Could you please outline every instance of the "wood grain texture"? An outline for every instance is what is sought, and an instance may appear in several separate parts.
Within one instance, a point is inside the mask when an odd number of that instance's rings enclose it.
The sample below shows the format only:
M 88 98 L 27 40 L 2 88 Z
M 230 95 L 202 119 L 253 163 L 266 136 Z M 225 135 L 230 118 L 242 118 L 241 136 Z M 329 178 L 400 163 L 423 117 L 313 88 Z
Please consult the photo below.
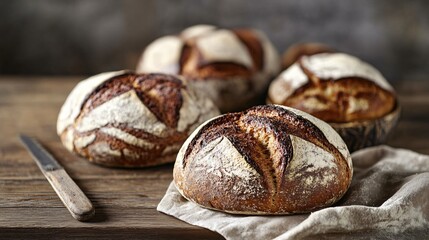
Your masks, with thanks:
M 221 239 L 221 236 L 208 230 L 190 225 L 156 211 L 156 207 L 172 179 L 172 164 L 144 169 L 121 169 L 105 168 L 94 165 L 73 155 L 63 148 L 56 134 L 55 125 L 59 110 L 69 92 L 82 77 L 60 77 L 55 78 L 31 77 L 10 77 L 2 76 L 0 82 L 0 239 L 26 239 L 91 238 L 97 239 L 116 238 L 134 239 L 138 238 L 159 239 Z M 20 131 L 37 137 L 47 148 L 86 194 L 97 210 L 96 216 L 87 223 L 78 222 L 72 218 L 30 156 L 21 145 L 17 136 Z M 397 127 L 389 137 L 388 144 L 394 147 L 406 148 L 429 155 L 429 81 L 400 81 L 394 86 L 397 90 L 402 110 L 401 117 Z

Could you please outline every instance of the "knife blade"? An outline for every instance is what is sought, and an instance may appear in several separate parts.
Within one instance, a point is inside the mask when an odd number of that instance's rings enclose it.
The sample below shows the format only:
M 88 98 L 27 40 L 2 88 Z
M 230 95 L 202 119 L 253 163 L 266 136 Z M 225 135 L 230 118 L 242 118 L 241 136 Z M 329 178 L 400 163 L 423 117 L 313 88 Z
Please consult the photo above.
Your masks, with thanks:
M 88 220 L 95 215 L 95 210 L 91 202 L 87 197 L 71 178 L 64 169 L 44 147 L 38 143 L 36 139 L 27 136 L 21 133 L 20 139 L 23 144 L 36 162 L 38 166 L 53 188 L 63 203 L 74 218 L 80 221 L 84 221 Z

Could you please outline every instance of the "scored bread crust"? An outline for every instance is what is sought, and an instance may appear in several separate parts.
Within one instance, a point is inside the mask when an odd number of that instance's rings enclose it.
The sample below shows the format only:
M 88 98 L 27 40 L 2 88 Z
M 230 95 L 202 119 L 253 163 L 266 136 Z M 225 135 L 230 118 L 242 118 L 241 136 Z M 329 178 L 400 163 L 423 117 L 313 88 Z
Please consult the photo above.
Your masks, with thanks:
M 186 141 L 181 148 L 176 159 L 173 174 L 176 187 L 184 197 L 204 207 L 221 211 L 239 214 L 253 214 L 257 215 L 272 214 L 287 214 L 308 212 L 323 207 L 331 205 L 341 198 L 349 187 L 353 173 L 350 155 L 345 144 L 335 131 L 327 124 L 301 111 L 282 106 L 272 105 L 254 107 L 242 112 L 222 115 L 209 120 L 196 129 Z
M 137 65 L 137 71 L 142 73 L 159 72 L 182 75 L 189 79 L 191 84 L 195 84 L 200 91 L 204 91 L 223 112 L 243 109 L 257 99 L 257 97 L 265 91 L 270 81 L 280 70 L 280 60 L 277 52 L 269 40 L 262 32 L 251 29 L 236 29 L 230 30 L 222 29 L 209 25 L 197 25 L 186 29 L 179 35 L 162 37 L 149 44 L 144 51 Z
M 219 114 L 218 110 L 208 98 L 197 92 L 182 79 L 167 74 L 136 74 L 130 71 L 117 71 L 97 75 L 80 82 L 71 92 L 61 109 L 57 123 L 57 132 L 66 148 L 86 158 L 92 162 L 108 166 L 131 167 L 140 167 L 157 165 L 169 162 L 173 162 L 178 150 L 189 134 L 200 124 L 210 118 Z
M 271 84 L 269 89 L 267 102 L 289 106 L 305 111 L 325 121 L 338 123 L 355 121 L 376 119 L 384 116 L 392 111 L 396 105 L 395 94 L 393 89 L 377 69 L 353 56 L 342 53 L 322 53 L 309 56 L 304 56 L 279 75 Z

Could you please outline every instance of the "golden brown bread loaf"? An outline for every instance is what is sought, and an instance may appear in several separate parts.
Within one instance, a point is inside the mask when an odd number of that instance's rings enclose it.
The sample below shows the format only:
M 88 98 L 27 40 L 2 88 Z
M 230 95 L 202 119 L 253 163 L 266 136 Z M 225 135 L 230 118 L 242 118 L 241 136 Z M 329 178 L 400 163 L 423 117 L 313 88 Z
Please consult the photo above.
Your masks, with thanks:
M 353 56 L 342 53 L 322 53 L 309 56 L 303 56 L 296 62 L 278 76 L 270 85 L 267 102 L 289 106 L 305 111 L 327 122 L 339 123 L 375 119 L 382 117 L 391 112 L 395 107 L 396 102 L 394 90 L 377 69 Z
M 187 199 L 207 208 L 238 214 L 284 214 L 308 212 L 323 207 L 331 205 L 341 198 L 350 185 L 353 170 L 350 155 L 345 144 L 338 134 L 326 123 L 301 111 L 283 106 L 273 105 L 255 106 L 243 112 L 225 114 L 209 120 L 196 129 L 183 145 L 178 154 L 173 172 L 175 185 L 181 194 Z
M 218 110 L 209 99 L 196 92 L 179 78 L 170 75 L 160 74 L 136 74 L 130 71 L 120 71 L 99 74 L 80 82 L 71 92 L 60 111 L 57 123 L 57 132 L 67 149 L 80 155 L 95 163 L 108 166 L 135 167 L 152 166 L 174 161 L 177 151 L 188 136 L 196 127 L 206 120 L 219 114 Z
M 262 32 L 252 29 L 222 29 L 209 25 L 198 25 L 186 29 L 180 34 L 176 36 L 165 36 L 154 41 L 145 49 L 137 66 L 137 72 L 143 73 L 148 72 L 160 72 L 174 74 L 180 74 L 187 78 L 197 89 L 206 93 L 223 112 L 243 109 L 257 100 L 258 96 L 265 92 L 270 80 L 277 75 L 280 69 L 280 63 L 278 53 L 268 39 Z
M 296 62 L 300 57 L 305 56 L 309 56 L 320 53 L 329 53 L 336 52 L 334 49 L 324 44 L 318 43 L 308 42 L 310 43 L 299 43 L 295 44 L 290 47 L 283 53 L 282 58 L 282 69 L 286 69 Z

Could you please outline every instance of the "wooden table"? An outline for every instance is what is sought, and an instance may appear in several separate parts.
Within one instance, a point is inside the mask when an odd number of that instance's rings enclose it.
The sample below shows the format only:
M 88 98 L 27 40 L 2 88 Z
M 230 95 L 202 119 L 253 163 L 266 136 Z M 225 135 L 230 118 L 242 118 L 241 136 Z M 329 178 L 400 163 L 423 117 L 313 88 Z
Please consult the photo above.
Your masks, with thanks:
M 70 237 L 97 238 L 121 238 L 212 239 L 218 239 L 222 236 L 205 229 L 189 225 L 181 221 L 156 211 L 156 207 L 172 179 L 172 165 L 134 170 L 105 168 L 94 165 L 69 153 L 61 144 L 55 130 L 57 114 L 67 95 L 74 86 L 82 77 L 4 77 L 0 78 L 0 239 L 21 238 L 25 239 Z M 20 144 L 17 136 L 20 132 L 35 136 L 48 148 L 92 201 L 96 208 L 96 217 L 90 223 L 82 223 L 73 219 L 61 202 L 30 156 Z M 395 147 L 407 148 L 422 153 L 429 154 L 429 81 L 400 81 L 395 84 L 403 110 L 401 119 L 396 129 L 389 139 L 388 144 Z

